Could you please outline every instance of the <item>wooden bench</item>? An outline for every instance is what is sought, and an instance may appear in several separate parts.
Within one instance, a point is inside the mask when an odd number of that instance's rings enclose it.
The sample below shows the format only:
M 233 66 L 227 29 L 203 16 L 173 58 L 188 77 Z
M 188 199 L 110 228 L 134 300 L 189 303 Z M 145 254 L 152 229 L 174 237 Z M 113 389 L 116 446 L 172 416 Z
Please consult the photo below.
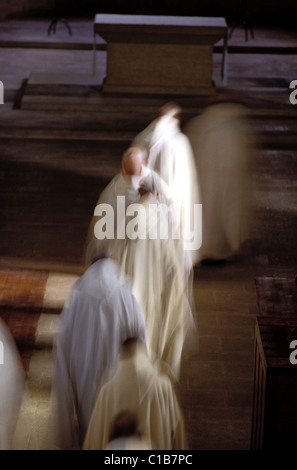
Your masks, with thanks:
M 256 321 L 255 342 L 254 385 L 253 400 L 251 446 L 252 450 L 294 450 L 297 437 L 296 425 L 297 419 L 297 364 L 292 363 L 290 357 L 294 350 L 291 345 L 297 338 L 297 317 L 290 317 L 280 314 L 280 316 L 258 316 Z
M 97 14 L 94 20 L 94 31 L 93 72 L 96 73 L 96 34 L 106 41 L 107 49 L 107 59 L 106 74 L 102 88 L 103 93 L 161 94 L 172 95 L 204 95 L 213 94 L 215 90 L 212 77 L 213 71 L 213 45 L 221 39 L 224 38 L 224 48 L 221 72 L 222 79 L 226 81 L 226 67 L 228 30 L 225 18 L 187 17 L 131 15 Z

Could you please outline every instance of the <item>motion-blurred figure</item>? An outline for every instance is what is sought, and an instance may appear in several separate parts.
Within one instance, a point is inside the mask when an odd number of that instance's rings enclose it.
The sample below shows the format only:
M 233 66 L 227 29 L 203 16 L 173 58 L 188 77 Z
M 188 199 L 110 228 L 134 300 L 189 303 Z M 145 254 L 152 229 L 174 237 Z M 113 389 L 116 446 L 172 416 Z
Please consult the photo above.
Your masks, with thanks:
M 202 209 L 202 245 L 200 249 L 200 262 L 215 262 L 224 260 L 237 253 L 247 236 L 248 220 L 247 204 L 250 194 L 248 190 L 249 174 L 249 157 L 251 145 L 251 132 L 247 117 L 247 109 L 237 101 L 238 97 L 233 93 L 227 91 L 218 94 L 200 116 L 191 120 L 186 127 L 185 131 L 190 140 L 194 153 L 198 171 L 201 191 Z
M 122 269 L 123 273 L 132 279 L 132 290 L 145 316 L 146 327 L 149 356 L 152 362 L 158 364 L 161 371 L 167 374 L 175 381 L 179 378 L 182 353 L 185 340 L 195 328 L 192 311 L 192 276 L 185 274 L 183 262 L 183 247 L 180 241 L 172 238 L 170 234 L 172 219 L 166 205 L 160 205 L 157 198 L 159 191 L 153 178 L 147 177 L 140 184 L 140 191 L 141 197 L 137 204 L 138 214 L 136 218 L 137 226 L 137 234 L 129 233 L 128 227 L 129 221 L 126 227 L 127 236 L 124 244 L 120 242 L 116 244 L 114 255 Z
M 159 173 L 162 179 L 168 184 L 173 202 L 179 222 L 179 231 L 185 242 L 191 242 L 193 237 L 194 221 L 194 205 L 200 203 L 200 193 L 197 172 L 191 146 L 189 140 L 185 134 L 181 132 L 180 125 L 180 118 L 181 108 L 175 103 L 169 102 L 160 109 L 160 116 L 153 121 L 148 127 L 135 137 L 132 145 L 142 145 L 148 153 L 147 166 Z M 199 247 L 185 250 L 185 265 L 192 266 L 198 262 Z
M 24 371 L 15 342 L 4 322 L 0 318 L 0 450 L 12 450 L 13 446 L 13 439 L 23 397 L 25 386 L 25 375 Z
M 116 239 L 118 234 L 117 227 L 122 222 L 123 216 L 125 219 L 125 211 L 129 205 L 138 201 L 140 196 L 138 190 L 140 180 L 153 173 L 146 165 L 146 150 L 140 146 L 134 146 L 128 148 L 123 154 L 121 166 L 121 170 L 110 182 L 100 195 L 89 228 L 85 246 L 84 254 L 86 266 L 92 261 L 94 242 L 98 236 L 96 232 L 96 225 L 99 221 L 103 212 L 104 216 L 104 221 L 108 227 L 112 227 L 111 233 L 106 235 L 112 239 Z M 165 183 L 161 182 L 163 190 L 162 193 L 166 198 L 165 202 L 170 200 L 170 196 L 169 189 Z M 110 210 L 104 213 L 104 205 L 108 205 Z
M 102 384 L 111 377 L 115 370 L 118 360 L 119 347 L 123 341 L 131 336 L 136 336 L 145 339 L 145 327 L 143 314 L 132 293 L 129 286 L 125 281 L 121 280 L 118 266 L 110 257 L 110 248 L 108 242 L 102 242 L 96 246 L 98 260 L 94 262 L 76 283 L 63 310 L 61 317 L 60 330 L 55 342 L 55 362 L 53 382 L 53 397 L 56 404 L 56 418 L 55 427 L 57 431 L 57 446 L 61 449 L 81 448 L 90 419 L 96 397 Z
M 159 373 L 149 360 L 143 343 L 136 338 L 132 338 L 122 345 L 119 365 L 115 374 L 109 382 L 102 387 L 96 402 L 84 445 L 84 450 L 104 450 L 109 440 L 109 431 L 114 418 L 121 410 L 128 410 L 136 414 L 139 422 L 140 431 L 147 439 L 152 449 L 161 450 L 184 450 L 186 446 L 184 423 L 183 417 L 170 379 L 166 376 Z

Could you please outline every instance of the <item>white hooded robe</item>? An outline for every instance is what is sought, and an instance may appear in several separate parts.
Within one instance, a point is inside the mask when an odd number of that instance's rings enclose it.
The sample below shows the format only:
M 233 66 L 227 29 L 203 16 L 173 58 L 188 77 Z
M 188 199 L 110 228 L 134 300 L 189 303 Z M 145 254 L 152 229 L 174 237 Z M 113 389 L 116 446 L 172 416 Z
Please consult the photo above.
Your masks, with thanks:
M 120 279 L 119 269 L 116 263 L 108 258 L 96 261 L 75 284 L 61 315 L 60 330 L 56 340 L 55 349 L 55 361 L 53 385 L 54 397 L 57 408 L 56 412 L 57 446 L 62 449 L 80 448 L 83 442 L 97 395 L 102 384 L 110 378 L 116 369 L 120 344 L 126 339 L 132 336 L 146 338 L 143 313 L 131 292 L 130 286 Z
M 160 374 L 151 363 L 143 350 L 139 349 L 134 355 L 120 360 L 118 368 L 112 379 L 102 387 L 95 405 L 94 410 L 84 445 L 84 450 L 102 450 L 106 448 L 108 442 L 110 429 L 113 419 L 120 411 L 129 410 L 137 414 L 140 429 L 145 439 L 149 442 L 152 449 L 159 450 L 184 450 L 186 446 L 186 441 L 183 417 L 171 382 L 167 376 Z
M 139 200 L 139 206 L 143 206 L 144 218 L 135 219 L 139 221 L 136 239 L 132 239 L 128 235 L 123 243 L 118 243 L 115 252 L 115 256 L 119 263 L 125 276 L 130 277 L 132 282 L 132 290 L 145 316 L 148 349 L 151 361 L 158 364 L 161 370 L 166 373 L 174 380 L 178 380 L 180 372 L 180 365 L 185 338 L 195 327 L 193 318 L 190 294 L 191 290 L 191 283 L 185 275 L 183 260 L 181 241 L 170 238 L 161 238 L 158 234 L 166 232 L 166 228 L 162 229 L 163 225 L 167 225 L 168 220 L 159 209 L 158 201 L 149 193 Z
M 175 209 L 177 218 L 179 222 L 179 230 L 185 241 L 192 239 L 192 232 L 194 228 L 194 204 L 200 204 L 200 193 L 197 170 L 190 142 L 186 135 L 181 132 L 178 119 L 168 114 L 155 119 L 149 126 L 136 136 L 133 142 L 134 145 L 142 145 L 148 153 L 147 166 L 158 173 L 163 180 L 167 183 Z M 197 263 L 199 256 L 199 251 L 200 245 L 192 250 L 188 250 L 185 254 L 187 258 L 186 262 L 191 266 Z

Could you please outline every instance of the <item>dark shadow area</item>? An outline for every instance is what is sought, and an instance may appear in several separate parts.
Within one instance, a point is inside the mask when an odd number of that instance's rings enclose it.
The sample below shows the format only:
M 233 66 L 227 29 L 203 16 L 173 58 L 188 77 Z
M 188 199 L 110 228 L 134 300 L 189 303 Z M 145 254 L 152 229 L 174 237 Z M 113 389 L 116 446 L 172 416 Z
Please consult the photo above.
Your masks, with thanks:
M 13 99 L 13 109 L 15 110 L 19 110 L 21 107 L 21 102 L 27 87 L 28 79 L 24 79 L 21 84 L 20 88 L 15 92 Z
M 297 214 L 284 211 L 269 209 L 261 211 L 258 216 L 261 221 L 263 229 L 263 243 L 265 243 L 265 247 L 270 265 L 278 265 L 297 266 L 297 252 L 296 247 L 297 225 Z
M 0 11 L 0 17 L 9 19 L 14 18 L 48 18 L 50 27 L 51 22 L 59 18 L 66 21 L 71 31 L 71 18 L 89 19 L 98 13 L 143 15 L 188 16 L 204 16 L 209 17 L 224 16 L 230 26 L 235 25 L 242 30 L 243 38 L 245 34 L 244 28 L 245 22 L 252 27 L 258 25 L 290 27 L 294 28 L 297 9 L 296 4 L 293 0 L 287 0 L 281 3 L 276 0 L 268 2 L 264 0 L 257 1 L 253 0 L 237 2 L 221 2 L 217 0 L 210 1 L 205 0 L 198 2 L 194 0 L 148 0 L 144 1 L 134 0 L 125 1 L 121 0 L 107 0 L 103 1 L 93 0 L 78 0 L 74 2 L 69 0 L 48 2 L 45 9 L 44 3 L 37 3 L 32 0 L 26 2 L 19 0 L 13 0 L 5 11 Z M 61 21 L 56 24 L 57 28 L 66 29 L 67 25 Z
M 67 169 L 52 168 L 48 163 L 9 161 L 2 161 L 1 172 L 0 201 L 1 224 L 0 257 L 25 257 L 34 260 L 43 259 L 79 263 L 80 261 L 89 223 L 100 192 L 109 181 L 110 177 L 105 175 L 102 168 L 102 174 L 86 175 Z M 24 152 L 28 151 L 32 156 L 32 148 L 28 142 L 22 142 Z M 46 145 L 49 149 L 53 144 L 49 141 Z M 80 146 L 76 143 L 76 147 Z

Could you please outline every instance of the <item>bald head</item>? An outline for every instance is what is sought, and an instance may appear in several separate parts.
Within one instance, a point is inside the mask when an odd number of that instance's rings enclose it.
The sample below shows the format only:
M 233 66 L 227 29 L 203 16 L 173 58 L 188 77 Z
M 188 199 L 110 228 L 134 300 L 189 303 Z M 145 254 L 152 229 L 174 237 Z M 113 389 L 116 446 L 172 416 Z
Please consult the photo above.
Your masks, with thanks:
M 122 163 L 121 168 L 123 175 L 137 176 L 141 175 L 142 168 L 145 158 L 145 152 L 143 148 L 137 147 L 129 147 L 124 153 L 122 159 Z
M 174 102 L 167 102 L 169 103 L 165 103 L 160 109 L 160 115 L 167 115 L 177 118 L 175 119 L 179 119 L 180 118 L 181 110 L 180 106 L 178 105 Z

